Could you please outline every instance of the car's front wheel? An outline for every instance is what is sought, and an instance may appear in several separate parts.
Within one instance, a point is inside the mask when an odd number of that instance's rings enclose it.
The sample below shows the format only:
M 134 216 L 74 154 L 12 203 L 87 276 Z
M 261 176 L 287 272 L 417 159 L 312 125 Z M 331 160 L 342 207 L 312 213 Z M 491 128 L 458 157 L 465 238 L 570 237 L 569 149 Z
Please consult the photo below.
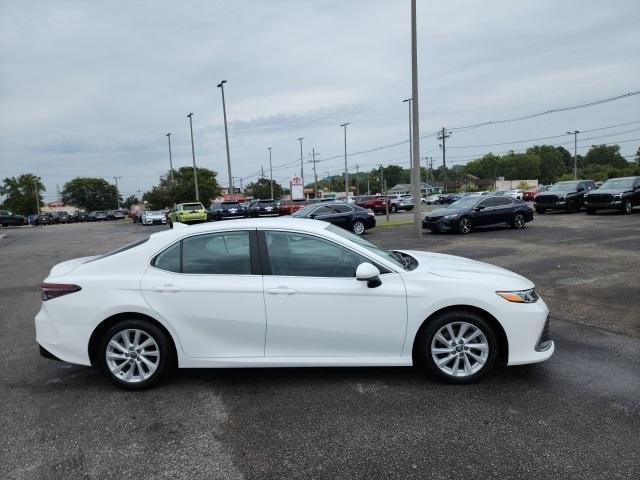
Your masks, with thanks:
M 630 200 L 631 199 L 626 199 L 625 201 L 624 199 L 622 206 L 622 210 L 624 214 L 631 214 L 632 210 L 633 210 L 633 206 Z
M 498 343 L 493 329 L 483 317 L 474 312 L 461 310 L 446 312 L 431 320 L 419 339 L 419 352 L 421 363 L 440 378 L 451 383 L 465 384 L 478 380 L 489 372 L 495 364 L 498 353 Z
M 143 320 L 133 319 L 119 322 L 108 329 L 102 337 L 98 348 L 96 362 L 103 374 L 112 382 L 122 388 L 130 390 L 140 390 L 148 388 L 159 381 L 168 371 L 173 361 L 169 340 L 161 330 L 151 323 Z
M 467 234 L 471 232 L 473 226 L 472 223 L 471 219 L 468 217 L 463 217 L 459 220 L 458 229 L 461 234 Z
M 359 220 L 357 220 L 353 222 L 352 227 L 352 232 L 357 235 L 361 235 L 364 234 L 366 228 L 363 222 Z

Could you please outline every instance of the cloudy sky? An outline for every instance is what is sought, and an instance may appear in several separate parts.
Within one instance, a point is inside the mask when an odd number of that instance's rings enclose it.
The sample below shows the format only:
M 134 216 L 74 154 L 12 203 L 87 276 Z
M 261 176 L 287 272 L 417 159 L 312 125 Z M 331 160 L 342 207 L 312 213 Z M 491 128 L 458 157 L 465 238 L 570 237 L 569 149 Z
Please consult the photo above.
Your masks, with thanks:
M 174 167 L 191 164 L 188 112 L 193 112 L 197 164 L 218 171 L 222 185 L 227 183 L 221 96 L 216 84 L 225 78 L 233 175 L 249 182 L 262 167 L 268 168 L 268 145 L 273 147 L 273 166 L 293 163 L 300 156 L 298 137 L 302 137 L 305 158 L 314 146 L 319 155 L 318 176 L 341 173 L 343 144 L 341 123 L 348 122 L 348 143 L 351 153 L 405 141 L 408 137 L 407 99 L 411 92 L 409 0 L 369 0 L 99 1 L 42 1 L 0 0 L 0 178 L 30 171 L 44 178 L 50 201 L 59 187 L 74 176 L 124 177 L 119 181 L 123 195 L 150 188 L 168 168 L 167 132 L 172 132 Z M 636 0 L 474 0 L 441 2 L 418 0 L 418 11 L 421 155 L 442 158 L 434 132 L 441 127 L 455 127 L 521 116 L 554 108 L 581 104 L 640 90 L 640 3 Z M 639 95 L 589 108 L 467 130 L 454 130 L 448 144 L 451 162 L 463 163 L 481 153 L 524 149 L 532 142 L 488 147 L 467 147 L 565 134 L 567 130 L 590 130 L 618 126 L 583 134 L 582 153 L 593 143 L 621 142 L 623 154 L 633 157 L 640 139 L 640 99 Z M 349 168 L 369 169 L 380 163 L 408 164 L 408 144 L 351 156 Z M 275 168 L 273 177 L 286 182 L 300 167 Z M 572 147 L 572 139 L 565 136 L 545 141 Z M 311 164 L 305 164 L 305 178 L 311 180 Z

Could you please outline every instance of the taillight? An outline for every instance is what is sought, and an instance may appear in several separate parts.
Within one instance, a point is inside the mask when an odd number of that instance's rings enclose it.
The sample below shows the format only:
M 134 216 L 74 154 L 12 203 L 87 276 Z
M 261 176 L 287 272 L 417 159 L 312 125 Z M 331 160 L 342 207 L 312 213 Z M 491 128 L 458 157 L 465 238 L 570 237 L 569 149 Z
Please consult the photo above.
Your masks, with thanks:
M 69 284 L 43 283 L 41 287 L 42 287 L 42 300 L 45 301 L 65 295 L 76 292 L 81 290 L 81 286 Z

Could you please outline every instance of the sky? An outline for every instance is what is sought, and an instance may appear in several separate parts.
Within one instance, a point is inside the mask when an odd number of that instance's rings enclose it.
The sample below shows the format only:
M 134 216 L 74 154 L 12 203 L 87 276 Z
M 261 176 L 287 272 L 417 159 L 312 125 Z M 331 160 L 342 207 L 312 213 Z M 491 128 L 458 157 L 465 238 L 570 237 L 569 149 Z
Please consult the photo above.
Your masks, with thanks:
M 65 182 L 76 176 L 102 177 L 111 182 L 117 175 L 122 196 L 150 189 L 170 167 L 166 134 L 171 131 L 174 168 L 192 165 L 188 113 L 193 112 L 196 164 L 216 171 L 221 185 L 228 185 L 220 81 L 224 79 L 232 170 L 236 186 L 255 180 L 262 166 L 268 175 L 268 147 L 272 147 L 273 177 L 285 185 L 299 170 L 301 136 L 306 184 L 312 180 L 311 151 L 315 148 L 319 178 L 344 171 L 344 139 L 341 124 L 346 122 L 349 171 L 368 170 L 379 164 L 409 165 L 408 104 L 401 101 L 411 96 L 410 0 L 338 0 L 130 1 L 0 0 L 0 179 L 28 172 L 41 176 L 47 188 L 45 200 L 52 201 Z M 464 163 L 486 153 L 525 149 L 535 143 L 562 144 L 573 152 L 573 139 L 566 131 L 609 128 L 579 135 L 578 153 L 585 153 L 591 144 L 620 142 L 621 152 L 631 160 L 640 144 L 640 94 L 587 108 L 470 129 L 456 127 L 516 117 L 640 91 L 640 3 L 636 0 L 517 0 L 451 0 L 444 2 L 418 0 L 418 61 L 421 156 L 432 156 L 436 166 L 443 158 L 434 132 L 443 127 L 453 129 L 447 144 L 448 165 Z M 552 136 L 559 138 L 486 147 L 473 146 Z M 366 153 L 357 153 L 398 142 L 397 146 Z

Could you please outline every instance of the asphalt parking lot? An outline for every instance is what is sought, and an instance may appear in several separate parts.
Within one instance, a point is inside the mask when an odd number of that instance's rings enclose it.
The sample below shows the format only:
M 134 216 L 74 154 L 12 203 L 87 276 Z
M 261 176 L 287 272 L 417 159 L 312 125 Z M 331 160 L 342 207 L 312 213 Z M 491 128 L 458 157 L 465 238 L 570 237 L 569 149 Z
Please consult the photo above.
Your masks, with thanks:
M 390 226 L 373 229 L 365 238 L 386 247 L 428 250 L 459 255 L 500 265 L 534 280 L 551 310 L 556 353 L 547 363 L 500 369 L 478 384 L 466 386 L 445 385 L 413 368 L 192 370 L 179 371 L 154 390 L 136 393 L 116 389 L 93 370 L 41 359 L 35 345 L 33 318 L 39 307 L 39 285 L 53 264 L 70 258 L 101 253 L 165 227 L 147 227 L 121 222 L 63 225 L 1 230 L 0 249 L 0 478 L 220 478 L 224 479 L 337 478 L 431 478 L 435 479 L 516 478 L 640 478 L 640 210 L 629 216 L 617 214 L 545 214 L 520 231 L 493 228 L 465 236 L 429 234 L 415 239 L 410 226 Z

